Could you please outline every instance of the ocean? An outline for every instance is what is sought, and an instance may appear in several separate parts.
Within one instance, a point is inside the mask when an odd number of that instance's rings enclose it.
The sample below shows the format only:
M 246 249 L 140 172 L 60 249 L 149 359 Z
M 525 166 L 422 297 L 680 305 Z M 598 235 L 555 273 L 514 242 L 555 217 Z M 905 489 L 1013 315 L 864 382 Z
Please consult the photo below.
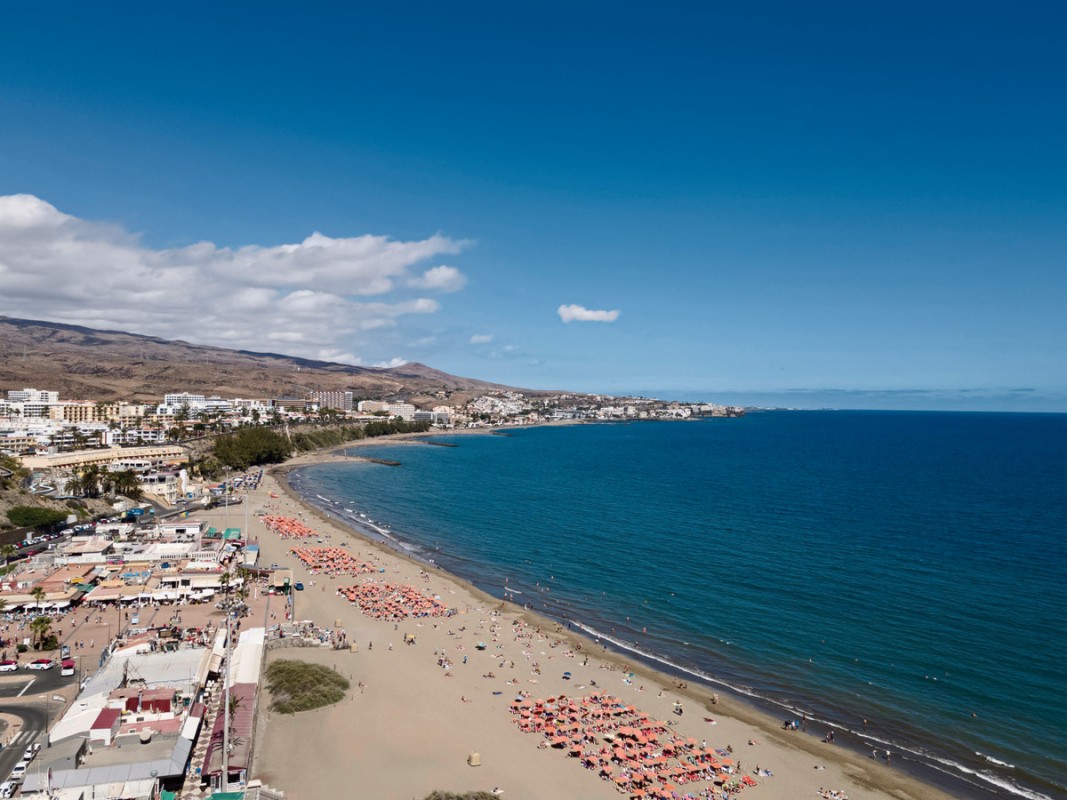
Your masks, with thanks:
M 403 464 L 333 463 L 304 467 L 290 476 L 295 489 L 343 519 L 375 519 L 395 546 L 453 572 L 491 593 L 583 628 L 604 643 L 633 653 L 661 668 L 745 696 L 785 720 L 806 716 L 809 734 L 821 736 L 833 726 L 839 744 L 893 751 L 894 761 L 964 797 L 1067 798 L 1067 415 L 887 412 L 767 412 L 736 419 L 596 424 L 507 430 L 507 435 L 435 437 L 455 447 L 388 444 L 359 452 Z

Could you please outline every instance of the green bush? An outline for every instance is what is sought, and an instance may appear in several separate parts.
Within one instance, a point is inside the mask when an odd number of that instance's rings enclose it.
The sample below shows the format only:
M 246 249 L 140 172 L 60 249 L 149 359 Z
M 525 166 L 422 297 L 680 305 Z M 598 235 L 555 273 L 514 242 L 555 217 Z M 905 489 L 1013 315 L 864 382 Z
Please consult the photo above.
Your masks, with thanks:
M 266 672 L 268 688 L 273 699 L 271 708 L 279 713 L 288 714 L 314 709 L 338 702 L 343 698 L 350 685 L 349 681 L 335 671 L 323 666 L 294 660 L 278 660 L 269 665 Z
M 215 443 L 214 454 L 216 459 L 230 468 L 241 470 L 257 465 L 282 462 L 290 455 L 291 447 L 286 438 L 272 431 L 262 427 L 251 427 L 242 429 L 232 434 L 219 437 Z
M 16 506 L 7 511 L 7 517 L 15 526 L 39 528 L 57 524 L 64 521 L 68 515 L 64 512 L 36 506 Z

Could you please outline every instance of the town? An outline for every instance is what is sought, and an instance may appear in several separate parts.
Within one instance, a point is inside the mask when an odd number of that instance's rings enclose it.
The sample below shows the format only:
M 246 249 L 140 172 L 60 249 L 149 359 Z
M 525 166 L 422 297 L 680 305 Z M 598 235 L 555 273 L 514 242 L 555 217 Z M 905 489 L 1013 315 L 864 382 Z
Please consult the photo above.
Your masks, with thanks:
M 23 388 L 0 400 L 0 488 L 36 502 L 8 507 L 0 554 L 5 560 L 0 586 L 0 746 L 0 796 L 75 799 L 110 797 L 182 800 L 238 789 L 247 797 L 277 800 L 285 795 L 251 777 L 266 648 L 281 646 L 347 647 L 345 631 L 296 616 L 297 596 L 321 567 L 314 559 L 364 566 L 336 547 L 293 549 L 308 577 L 293 564 L 260 563 L 260 537 L 268 533 L 321 536 L 299 521 L 270 515 L 276 492 L 262 493 L 262 467 L 213 475 L 193 467 L 197 448 L 251 428 L 288 433 L 313 426 L 409 425 L 401 430 L 488 428 L 556 423 L 742 416 L 744 409 L 714 405 L 667 403 L 651 399 L 576 395 L 534 396 L 508 390 L 421 410 L 411 402 L 358 399 L 350 392 L 310 392 L 305 398 L 227 399 L 183 392 L 166 394 L 158 404 L 60 399 L 57 391 Z M 373 601 L 360 597 L 367 614 Z
M 678 403 L 645 398 L 569 394 L 528 396 L 512 390 L 479 396 L 456 406 L 442 404 L 423 410 L 404 400 L 388 401 L 355 398 L 353 392 L 315 391 L 302 398 L 283 397 L 263 399 L 225 398 L 180 392 L 166 394 L 158 404 L 92 400 L 60 400 L 58 392 L 27 388 L 8 391 L 6 399 L 0 399 L 0 453 L 19 455 L 91 448 L 158 445 L 231 431 L 245 426 L 330 421 L 369 422 L 389 417 L 414 422 L 423 421 L 440 428 L 531 425 L 564 420 L 593 421 L 672 419 L 743 416 L 744 408 L 702 403 Z

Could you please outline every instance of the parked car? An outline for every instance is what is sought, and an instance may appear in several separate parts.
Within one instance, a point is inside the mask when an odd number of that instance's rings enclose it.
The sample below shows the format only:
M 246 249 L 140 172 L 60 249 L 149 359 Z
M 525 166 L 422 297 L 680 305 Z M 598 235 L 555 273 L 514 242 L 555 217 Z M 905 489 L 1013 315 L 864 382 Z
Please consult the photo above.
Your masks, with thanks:
M 0 786 L 0 798 L 10 798 L 17 787 L 17 785 L 9 781 L 4 781 Z
M 303 591 L 305 587 L 303 583 L 301 582 L 296 582 L 294 586 L 294 588 L 298 591 Z
M 0 662 L 0 672 L 6 672 L 17 671 L 19 665 L 17 661 L 13 660 L 4 660 Z
M 41 744 L 35 743 L 26 748 L 22 761 L 29 764 L 41 749 Z
M 16 781 L 20 783 L 24 778 L 28 765 L 26 761 L 20 761 L 12 770 L 9 779 L 10 781 L 14 782 Z
M 33 670 L 47 670 L 55 667 L 55 662 L 51 659 L 44 658 L 35 660 L 29 664 L 27 668 Z

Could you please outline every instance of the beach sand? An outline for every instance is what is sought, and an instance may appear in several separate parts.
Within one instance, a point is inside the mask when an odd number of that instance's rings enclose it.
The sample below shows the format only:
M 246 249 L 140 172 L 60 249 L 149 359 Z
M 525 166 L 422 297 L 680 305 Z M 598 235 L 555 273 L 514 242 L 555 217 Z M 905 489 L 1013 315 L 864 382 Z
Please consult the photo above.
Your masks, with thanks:
M 346 699 L 331 707 L 289 716 L 270 712 L 266 692 L 260 702 L 252 776 L 298 800 L 333 795 L 390 798 L 422 798 L 434 790 L 458 791 L 502 789 L 504 799 L 617 798 L 624 795 L 561 750 L 537 748 L 544 735 L 519 732 L 508 706 L 520 690 L 537 699 L 562 694 L 576 698 L 602 689 L 658 719 L 672 721 L 677 732 L 715 748 L 732 747 L 733 757 L 760 785 L 742 790 L 741 797 L 779 799 L 817 796 L 819 789 L 841 790 L 852 800 L 887 798 L 940 800 L 949 796 L 884 763 L 804 735 L 780 730 L 781 722 L 725 695 L 711 706 L 711 690 L 694 685 L 679 691 L 673 678 L 653 672 L 518 607 L 500 601 L 455 578 L 369 541 L 298 500 L 287 488 L 283 476 L 292 467 L 338 457 L 316 453 L 295 459 L 272 471 L 248 498 L 252 508 L 303 520 L 333 546 L 345 540 L 349 552 L 380 564 L 386 573 L 358 578 L 311 575 L 288 550 L 301 542 L 283 541 L 252 515 L 250 536 L 261 545 L 260 563 L 290 566 L 307 589 L 295 593 L 296 619 L 331 628 L 337 620 L 359 651 L 304 648 L 271 650 L 268 659 L 295 658 L 334 667 L 353 682 Z M 336 590 L 370 578 L 415 586 L 439 597 L 457 613 L 453 617 L 395 623 L 366 618 Z M 678 788 L 681 795 L 707 785 L 698 783 Z M 756 766 L 773 771 L 773 777 L 754 776 Z M 442 653 L 454 664 L 447 670 L 437 664 Z M 469 754 L 478 752 L 481 766 L 468 766 Z M 684 716 L 673 715 L 674 702 L 683 703 Z M 416 644 L 405 645 L 405 633 L 416 636 Z

